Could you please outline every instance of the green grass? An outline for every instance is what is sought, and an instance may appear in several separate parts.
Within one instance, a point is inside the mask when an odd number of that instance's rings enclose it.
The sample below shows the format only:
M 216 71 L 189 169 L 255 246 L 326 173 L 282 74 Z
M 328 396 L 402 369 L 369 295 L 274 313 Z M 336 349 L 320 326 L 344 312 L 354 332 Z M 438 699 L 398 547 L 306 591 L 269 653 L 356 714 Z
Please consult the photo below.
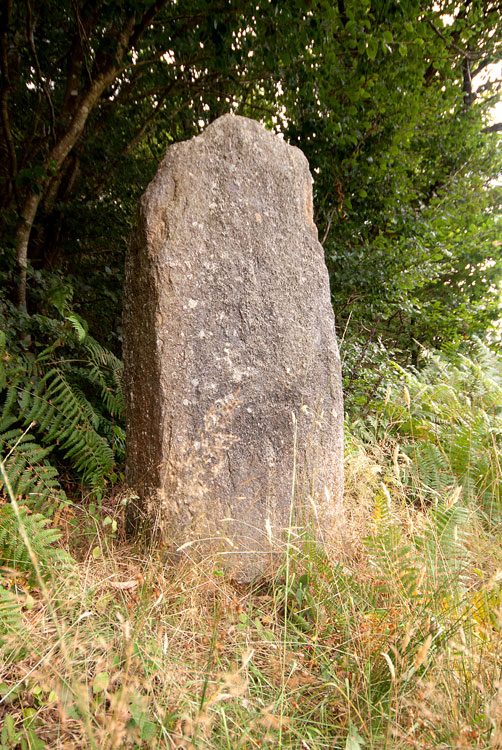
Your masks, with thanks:
M 380 413 L 362 423 L 348 424 L 346 439 L 346 488 L 347 532 L 340 549 L 325 551 L 305 537 L 299 553 L 297 539 L 274 577 L 251 585 L 234 585 L 226 579 L 217 558 L 195 563 L 187 557 L 176 567 L 165 567 L 162 550 L 145 550 L 126 544 L 121 496 L 104 496 L 101 507 L 66 504 L 51 522 L 61 535 L 57 544 L 72 555 L 73 563 L 48 557 L 42 569 L 27 553 L 22 571 L 13 564 L 0 568 L 0 749 L 84 748 L 249 749 L 270 747 L 327 750 L 502 747 L 501 619 L 502 537 L 499 521 L 498 421 L 500 412 L 498 374 L 462 361 L 443 370 L 437 362 L 392 390 Z
M 407 508 L 383 492 L 373 459 L 361 445 L 347 459 L 348 501 L 353 502 L 361 472 L 365 473 L 364 491 L 373 501 L 365 505 L 367 537 L 364 543 L 355 535 L 342 561 L 335 561 L 307 540 L 300 560 L 293 555 L 273 580 L 259 582 L 255 587 L 232 586 L 212 561 L 166 569 L 160 554 L 140 554 L 120 540 L 120 504 L 115 511 L 118 531 L 77 509 L 76 516 L 59 518 L 60 531 L 74 524 L 88 533 L 73 551 L 78 558 L 69 577 L 62 578 L 56 569 L 44 588 L 22 579 L 3 579 L 20 606 L 21 619 L 4 638 L 0 672 L 0 715 L 6 728 L 0 747 L 195 748 L 320 748 L 496 747 L 502 724 L 502 698 L 499 694 L 501 652 L 498 572 L 502 556 L 496 540 L 471 518 L 462 518 L 465 529 L 457 529 L 454 555 L 436 539 L 440 555 L 419 560 L 420 542 L 436 530 L 427 511 Z M 8 726 L 20 737 L 9 741 Z

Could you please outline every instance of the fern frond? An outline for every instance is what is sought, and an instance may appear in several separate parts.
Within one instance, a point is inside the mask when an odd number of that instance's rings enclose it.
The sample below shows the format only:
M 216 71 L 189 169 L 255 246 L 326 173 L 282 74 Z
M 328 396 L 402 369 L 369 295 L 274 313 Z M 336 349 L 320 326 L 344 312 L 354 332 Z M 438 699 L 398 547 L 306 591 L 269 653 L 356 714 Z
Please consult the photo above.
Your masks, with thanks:
M 79 316 L 72 312 L 67 312 L 65 318 L 72 326 L 74 330 L 77 335 L 79 342 L 83 342 L 87 334 L 87 330 L 85 322 Z
M 94 487 L 102 486 L 104 479 L 112 473 L 114 461 L 113 451 L 106 439 L 97 432 L 99 418 L 92 406 L 78 387 L 72 386 L 63 372 L 57 368 L 51 368 L 39 382 L 32 393 L 24 392 L 21 398 L 21 414 L 24 424 L 34 423 L 43 443 L 57 445 L 66 460 L 70 461 L 76 470 L 82 475 L 84 482 Z
M 113 417 L 124 418 L 124 403 L 122 382 L 123 370 L 123 363 L 113 353 L 103 347 L 96 341 L 92 337 L 88 336 L 85 343 L 90 357 L 90 365 L 87 377 L 99 388 L 101 397 L 108 411 Z
M 499 458 L 502 451 L 502 370 L 500 357 L 479 341 L 469 343 L 469 353 L 452 353 L 449 360 L 441 353 L 429 357 L 427 366 L 423 370 L 401 373 L 410 394 L 410 409 L 406 408 L 402 398 L 402 384 L 394 385 L 389 398 L 378 417 L 386 426 L 386 436 L 398 440 L 413 466 L 402 472 L 409 490 L 423 502 L 436 502 L 449 487 L 460 485 L 464 486 L 464 501 L 481 513 L 492 523 L 502 520 L 502 465 Z
M 376 494 L 373 515 L 376 525 L 374 532 L 363 540 L 365 546 L 370 556 L 371 563 L 388 582 L 394 586 L 397 585 L 400 594 L 407 599 L 414 596 L 419 571 L 415 568 L 411 553 L 411 548 L 405 541 L 399 524 L 392 514 L 392 503 L 389 493 L 382 483 L 382 489 Z
M 416 592 L 419 570 L 415 567 L 411 552 L 411 547 L 403 542 L 402 535 L 395 521 L 388 530 L 365 538 L 364 543 L 369 553 L 371 562 L 388 584 L 397 589 L 399 594 L 407 600 L 413 598 Z
M 9 637 L 16 636 L 23 630 L 23 625 L 21 611 L 21 604 L 19 596 L 2 586 L 0 581 L 0 648 L 9 643 Z
M 19 428 L 5 432 L 0 432 L 0 457 L 3 461 L 5 470 L 14 495 L 24 497 L 31 510 L 43 512 L 47 517 L 51 516 L 60 505 L 66 503 L 66 495 L 59 485 L 57 469 L 51 465 L 47 457 L 50 452 L 50 448 L 43 448 L 36 443 L 32 435 L 22 432 Z M 0 476 L 0 493 L 4 487 L 4 478 Z
M 455 483 L 452 479 L 452 472 L 448 459 L 438 446 L 428 441 L 418 440 L 412 444 L 404 447 L 403 451 L 413 461 L 413 468 L 411 484 L 419 484 L 422 491 L 422 495 L 431 499 L 436 498 L 449 487 Z
M 450 505 L 442 501 L 429 510 L 428 520 L 422 534 L 415 537 L 414 544 L 423 557 L 431 583 L 437 592 L 450 589 L 457 590 L 460 577 L 469 562 L 469 554 L 466 545 L 465 528 L 469 513 L 467 509 L 457 504 Z
M 71 557 L 66 551 L 54 545 L 62 534 L 56 529 L 48 526 L 50 520 L 38 513 L 32 515 L 27 507 L 20 507 L 20 519 L 25 529 L 42 574 L 46 573 L 54 564 L 71 564 Z M 32 561 L 20 534 L 18 521 L 10 503 L 4 501 L 0 506 L 0 564 L 25 572 L 32 576 L 35 574 Z

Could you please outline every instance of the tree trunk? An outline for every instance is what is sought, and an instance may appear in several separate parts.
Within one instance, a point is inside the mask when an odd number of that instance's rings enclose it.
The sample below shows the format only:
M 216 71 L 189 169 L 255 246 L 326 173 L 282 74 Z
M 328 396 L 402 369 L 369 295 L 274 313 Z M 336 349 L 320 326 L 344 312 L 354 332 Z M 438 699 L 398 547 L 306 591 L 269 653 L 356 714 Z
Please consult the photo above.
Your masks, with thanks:
M 23 208 L 15 239 L 17 263 L 19 268 L 19 278 L 17 294 L 17 302 L 19 310 L 27 313 L 27 301 L 26 297 L 27 275 L 28 245 L 34 220 L 42 197 L 42 193 L 32 192 L 27 199 Z
M 82 133 L 90 113 L 107 87 L 113 82 L 119 71 L 119 67 L 134 31 L 135 27 L 135 18 L 128 21 L 120 36 L 116 57 L 113 65 L 97 76 L 91 84 L 86 94 L 77 107 L 68 129 L 51 150 L 44 162 L 45 176 L 27 196 L 22 210 L 15 237 L 17 262 L 19 271 L 19 277 L 17 298 L 19 310 L 27 311 L 27 297 L 26 293 L 28 254 L 28 248 L 32 228 L 40 204 L 51 182 L 51 176 L 58 172 Z

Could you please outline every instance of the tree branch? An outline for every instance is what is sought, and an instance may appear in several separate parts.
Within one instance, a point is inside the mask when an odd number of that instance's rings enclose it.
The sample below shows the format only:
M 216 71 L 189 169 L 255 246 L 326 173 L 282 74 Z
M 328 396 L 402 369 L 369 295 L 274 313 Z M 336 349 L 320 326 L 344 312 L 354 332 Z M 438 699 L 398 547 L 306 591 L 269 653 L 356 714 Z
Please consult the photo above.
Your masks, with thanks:
M 139 23 L 136 24 L 131 37 L 130 38 L 129 46 L 132 50 L 145 31 L 151 24 L 158 13 L 168 4 L 169 0 L 155 0 L 155 1 L 142 18 Z
M 486 133 L 502 132 L 502 122 L 498 122 L 486 127 L 481 130 L 481 132 Z
M 27 311 L 26 287 L 28 256 L 28 246 L 32 228 L 38 209 L 53 175 L 61 166 L 81 134 L 90 113 L 106 88 L 114 79 L 117 73 L 117 68 L 126 50 L 134 24 L 134 17 L 126 24 L 119 37 L 117 53 L 117 62 L 95 78 L 76 110 L 69 128 L 59 141 L 55 144 L 44 162 L 45 175 L 37 186 L 29 194 L 26 200 L 22 211 L 15 238 L 17 263 L 20 270 L 18 289 L 18 306 L 20 310 Z
M 55 126 L 55 112 L 51 97 L 46 83 L 43 77 L 35 45 L 34 34 L 33 19 L 31 6 L 29 0 L 25 0 L 26 10 L 26 31 L 30 49 L 33 59 L 38 79 L 46 98 L 49 106 L 51 117 L 51 134 L 54 143 L 56 141 Z
M 176 82 L 172 81 L 170 85 L 165 90 L 159 99 L 156 106 L 149 116 L 146 119 L 135 135 L 131 140 L 124 148 L 121 153 L 121 156 L 125 156 L 137 145 L 138 145 L 146 134 L 149 126 L 157 116 L 161 110 L 162 106 L 173 88 Z
M 489 65 L 497 61 L 495 57 L 489 55 L 481 61 L 474 71 L 472 71 L 472 77 L 474 78 L 485 68 Z
M 478 95 L 484 92 L 484 91 L 488 91 L 490 90 L 495 86 L 497 86 L 496 92 L 500 88 L 500 84 L 502 84 L 502 79 L 497 79 L 495 80 L 487 81 L 487 82 L 476 89 L 476 94 Z
M 468 50 L 463 49 L 450 40 L 437 29 L 430 19 L 427 23 L 437 36 L 443 40 L 447 46 L 449 50 L 453 49 L 457 52 L 462 55 L 463 58 L 469 61 L 477 61 L 481 58 L 481 53 L 474 53 Z
M 12 0 L 8 0 L 4 7 L 5 18 L 3 26 L 4 30 L 0 38 L 0 67 L 2 74 L 2 81 L 0 97 L 0 111 L 3 129 L 8 152 L 11 189 L 18 205 L 18 198 L 16 189 L 15 180 L 17 173 L 17 159 L 14 140 L 10 124 L 9 105 L 10 83 L 6 38 L 7 31 L 10 25 L 12 16 Z
M 124 56 L 151 23 L 156 14 L 167 4 L 168 0 L 156 0 L 138 23 L 135 16 L 130 17 L 125 23 L 117 38 L 117 46 L 115 54 L 103 70 L 98 72 L 75 107 L 69 126 L 64 134 L 54 145 L 43 164 L 45 172 L 44 176 L 28 195 L 22 210 L 15 238 L 17 265 L 19 269 L 18 300 L 19 309 L 27 311 L 27 281 L 28 247 L 33 225 L 38 209 L 53 178 L 80 137 L 90 114 L 106 89 L 116 78 L 121 67 Z

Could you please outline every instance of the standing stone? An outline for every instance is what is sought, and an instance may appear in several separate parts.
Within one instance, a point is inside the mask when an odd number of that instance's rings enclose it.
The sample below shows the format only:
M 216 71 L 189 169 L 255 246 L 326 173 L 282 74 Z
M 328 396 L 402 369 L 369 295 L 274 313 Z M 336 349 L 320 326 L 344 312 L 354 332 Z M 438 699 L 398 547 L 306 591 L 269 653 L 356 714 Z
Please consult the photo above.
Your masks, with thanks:
M 129 508 L 129 522 L 145 514 L 163 535 L 168 548 L 217 552 L 241 579 L 266 571 L 275 553 L 285 550 L 286 528 L 310 525 L 321 540 L 338 542 L 342 515 L 343 463 L 343 413 L 340 366 L 326 265 L 312 217 L 312 180 L 305 155 L 251 119 L 226 114 L 211 124 L 202 135 L 170 147 L 142 199 L 127 258 L 124 297 L 124 348 L 127 430 L 126 479 L 140 499 Z

